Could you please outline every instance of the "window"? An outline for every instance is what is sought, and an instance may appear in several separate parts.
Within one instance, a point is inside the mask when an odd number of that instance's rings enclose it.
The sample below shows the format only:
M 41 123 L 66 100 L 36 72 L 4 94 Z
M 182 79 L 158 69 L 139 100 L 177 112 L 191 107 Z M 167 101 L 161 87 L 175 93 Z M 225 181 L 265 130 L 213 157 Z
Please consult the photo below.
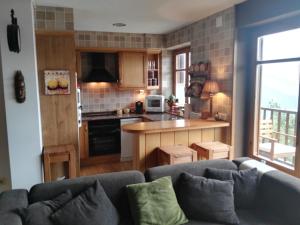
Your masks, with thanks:
M 178 100 L 179 105 L 184 105 L 188 100 L 185 96 L 185 88 L 189 85 L 188 74 L 188 68 L 190 67 L 191 63 L 191 53 L 189 48 L 186 48 L 174 51 L 174 58 L 173 56 L 174 62 L 174 90 L 173 90 L 175 95 Z
M 300 37 L 300 28 L 261 36 L 257 38 L 256 80 L 256 100 L 254 125 L 255 141 L 253 152 L 255 156 L 270 162 L 294 171 L 296 165 L 297 151 L 296 144 L 298 135 L 298 123 L 299 97 L 300 73 L 300 47 L 299 43 Z

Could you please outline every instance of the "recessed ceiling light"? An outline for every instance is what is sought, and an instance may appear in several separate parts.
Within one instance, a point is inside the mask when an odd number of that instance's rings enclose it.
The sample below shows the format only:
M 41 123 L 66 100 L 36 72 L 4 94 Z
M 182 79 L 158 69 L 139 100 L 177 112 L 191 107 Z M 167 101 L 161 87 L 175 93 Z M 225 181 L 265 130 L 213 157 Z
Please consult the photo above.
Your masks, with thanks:
M 113 23 L 113 26 L 118 27 L 123 27 L 127 25 L 124 23 Z

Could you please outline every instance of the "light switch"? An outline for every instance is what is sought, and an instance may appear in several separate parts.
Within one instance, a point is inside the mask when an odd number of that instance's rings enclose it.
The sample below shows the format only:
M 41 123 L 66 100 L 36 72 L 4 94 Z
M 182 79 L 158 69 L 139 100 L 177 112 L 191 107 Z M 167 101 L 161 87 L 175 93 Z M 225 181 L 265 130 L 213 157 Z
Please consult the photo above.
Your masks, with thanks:
M 222 27 L 223 25 L 223 20 L 222 16 L 220 16 L 216 18 L 216 25 L 217 29 L 218 27 Z

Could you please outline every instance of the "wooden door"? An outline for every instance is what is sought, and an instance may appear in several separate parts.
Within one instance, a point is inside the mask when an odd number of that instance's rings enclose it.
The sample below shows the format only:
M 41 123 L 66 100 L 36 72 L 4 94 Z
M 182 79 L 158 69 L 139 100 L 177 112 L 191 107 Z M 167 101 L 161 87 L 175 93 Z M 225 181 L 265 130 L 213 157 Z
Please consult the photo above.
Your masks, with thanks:
M 121 52 L 120 55 L 120 87 L 123 88 L 145 88 L 145 81 L 146 59 L 146 54 L 141 52 Z

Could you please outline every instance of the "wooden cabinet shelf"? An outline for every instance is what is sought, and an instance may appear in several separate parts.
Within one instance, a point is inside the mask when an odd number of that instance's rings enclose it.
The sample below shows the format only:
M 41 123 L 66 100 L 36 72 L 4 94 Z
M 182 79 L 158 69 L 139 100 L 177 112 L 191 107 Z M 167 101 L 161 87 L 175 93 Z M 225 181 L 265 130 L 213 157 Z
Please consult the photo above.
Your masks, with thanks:
M 160 54 L 158 53 L 154 53 L 152 54 L 148 54 L 147 57 L 147 88 L 148 90 L 152 90 L 159 89 L 160 85 Z

